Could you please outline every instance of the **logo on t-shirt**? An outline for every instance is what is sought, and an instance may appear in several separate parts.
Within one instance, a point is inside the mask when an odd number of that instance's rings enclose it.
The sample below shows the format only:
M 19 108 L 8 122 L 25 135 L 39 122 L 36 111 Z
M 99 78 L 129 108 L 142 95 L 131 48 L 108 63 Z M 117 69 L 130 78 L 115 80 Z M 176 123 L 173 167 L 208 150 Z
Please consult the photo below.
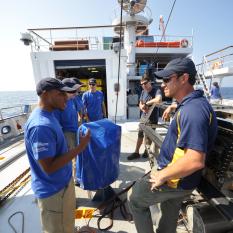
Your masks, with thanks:
M 35 143 L 33 145 L 33 151 L 34 153 L 38 153 L 43 151 L 47 151 L 48 149 L 49 143 L 39 142 Z

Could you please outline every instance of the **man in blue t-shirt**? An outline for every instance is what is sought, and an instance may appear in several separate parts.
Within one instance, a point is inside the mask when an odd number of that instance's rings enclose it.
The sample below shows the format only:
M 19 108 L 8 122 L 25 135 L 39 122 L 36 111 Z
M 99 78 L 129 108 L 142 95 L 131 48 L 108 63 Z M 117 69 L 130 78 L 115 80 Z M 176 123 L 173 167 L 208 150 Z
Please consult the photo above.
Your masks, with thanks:
M 60 124 L 62 128 L 68 147 L 69 150 L 75 148 L 77 145 L 77 141 L 78 121 L 78 115 L 76 105 L 74 98 L 76 97 L 76 93 L 77 91 L 81 86 L 80 84 L 76 83 L 76 81 L 71 78 L 66 78 L 62 80 L 63 84 L 71 88 L 75 89 L 73 92 L 67 93 L 68 100 L 67 101 L 65 109 L 63 110 L 58 109 L 54 110 L 54 115 Z M 75 157 L 72 161 L 73 173 L 74 181 L 76 185 L 79 185 L 76 180 L 76 161 Z
M 68 147 L 68 149 L 73 149 L 77 144 L 77 140 L 76 135 L 78 128 L 78 116 L 76 106 L 74 99 L 76 95 L 76 93 L 78 89 L 81 85 L 76 83 L 73 79 L 69 78 L 62 79 L 62 83 L 67 86 L 74 89 L 74 91 L 66 94 L 68 98 L 65 109 L 62 110 L 58 109 L 54 110 L 54 115 L 62 127 L 63 132 L 67 141 Z
M 215 104 L 220 104 L 222 99 L 222 98 L 219 85 L 218 86 L 218 82 L 213 82 L 213 85 L 211 89 L 210 98 L 210 103 Z
M 201 177 L 201 172 L 205 165 L 206 156 L 210 151 L 214 144 L 217 132 L 217 122 L 215 114 L 211 106 L 203 95 L 203 91 L 199 90 L 194 90 L 193 86 L 195 82 L 196 70 L 195 66 L 192 60 L 188 58 L 177 58 L 168 63 L 164 70 L 155 72 L 156 77 L 163 79 L 162 87 L 166 97 L 175 98 L 178 104 L 175 115 L 169 127 L 167 134 L 161 147 L 160 153 L 157 159 L 157 166 L 152 169 L 150 177 L 146 177 L 138 182 L 133 186 L 131 194 L 129 194 L 129 203 L 133 216 L 136 227 L 138 233 L 150 233 L 154 232 L 150 211 L 150 206 L 160 202 L 161 217 L 157 224 L 157 233 L 175 233 L 179 211 L 183 198 L 188 195 L 196 188 L 200 181 Z
M 87 111 L 88 122 L 89 121 L 95 121 L 100 120 L 107 117 L 105 104 L 104 101 L 104 97 L 102 92 L 96 90 L 96 81 L 94 78 L 90 78 L 88 82 L 89 86 L 89 90 L 84 93 L 82 97 L 83 101 L 83 103 Z
M 86 109 L 83 103 L 82 96 L 81 88 L 83 85 L 83 84 L 78 78 L 72 77 L 71 79 L 75 82 L 81 86 L 77 89 L 76 95 L 74 99 L 75 106 L 78 114 L 78 124 L 81 125 L 83 123 L 85 123 L 87 118 Z
M 74 232 L 74 225 L 75 197 L 74 186 L 72 176 L 72 171 L 71 160 L 77 156 L 86 146 L 90 138 L 90 132 L 88 131 L 86 135 L 81 137 L 80 144 L 72 150 L 68 150 L 66 141 L 60 125 L 56 118 L 54 116 L 53 111 L 56 109 L 64 110 L 66 106 L 67 98 L 66 92 L 73 92 L 75 89 L 68 87 L 58 80 L 53 78 L 44 78 L 36 86 L 37 93 L 40 99 L 39 102 L 39 107 L 33 111 L 25 126 L 25 144 L 31 170 L 31 181 L 32 189 L 38 200 L 38 204 L 40 212 L 42 227 L 42 232 L 57 233 L 67 233 Z

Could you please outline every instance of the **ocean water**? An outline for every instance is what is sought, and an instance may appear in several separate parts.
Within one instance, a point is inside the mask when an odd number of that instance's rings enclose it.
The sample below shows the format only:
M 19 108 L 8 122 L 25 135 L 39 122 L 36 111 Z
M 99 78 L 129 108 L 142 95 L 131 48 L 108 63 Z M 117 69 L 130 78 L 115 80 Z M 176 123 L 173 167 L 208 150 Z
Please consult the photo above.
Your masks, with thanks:
M 3 108 L 11 107 L 20 105 L 24 105 L 28 104 L 35 103 L 38 101 L 38 97 L 35 91 L 0 91 L 0 109 Z
M 0 109 L 4 108 L 13 107 L 21 105 L 25 105 L 35 103 L 38 101 L 38 97 L 35 91 L 9 91 L 3 92 L 5 91 L 0 91 Z M 221 92 L 224 99 L 233 99 L 233 87 L 221 87 Z M 14 113 L 16 113 L 17 112 L 17 108 L 11 108 L 16 110 L 15 111 Z M 12 114 L 13 113 L 9 114 L 12 115 Z M 19 108 L 18 111 L 20 110 Z
M 16 115 L 23 112 L 24 111 L 24 107 L 20 107 L 22 106 L 30 104 L 37 103 L 38 99 L 38 96 L 37 96 L 35 91 L 0 91 L 0 118 L 4 118 Z M 6 108 L 8 109 L 3 109 Z
M 221 92 L 223 99 L 233 99 L 233 87 L 221 87 Z

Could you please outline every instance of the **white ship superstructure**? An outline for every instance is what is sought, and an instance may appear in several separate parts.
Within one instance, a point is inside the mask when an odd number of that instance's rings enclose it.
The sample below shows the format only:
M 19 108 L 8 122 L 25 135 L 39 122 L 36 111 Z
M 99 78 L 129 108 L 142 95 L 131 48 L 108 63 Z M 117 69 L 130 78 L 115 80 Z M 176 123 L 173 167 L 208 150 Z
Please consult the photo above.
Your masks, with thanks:
M 26 42 L 31 45 L 32 49 L 31 56 L 35 80 L 36 83 L 40 80 L 46 77 L 77 77 L 86 84 L 88 78 L 93 77 L 97 79 L 98 89 L 104 91 L 109 119 L 113 119 L 116 115 L 116 120 L 124 120 L 128 118 L 139 118 L 139 111 L 137 108 L 134 114 L 129 114 L 131 108 L 127 103 L 127 94 L 138 94 L 135 90 L 138 86 L 138 82 L 141 78 L 150 63 L 154 69 L 161 69 L 173 58 L 186 56 L 192 53 L 192 36 L 172 36 L 166 35 L 166 39 L 163 35 L 149 35 L 149 25 L 152 20 L 151 10 L 146 5 L 146 1 L 140 1 L 133 6 L 130 5 L 132 1 L 124 1 L 122 16 L 119 6 L 113 16 L 112 25 L 91 26 L 83 27 L 47 28 L 28 29 L 28 33 L 22 35 L 22 41 L 25 37 Z M 118 108 L 116 113 L 116 103 Z M 118 104 L 117 103 L 117 94 L 118 96 Z
M 159 35 L 150 34 L 149 28 L 153 18 L 151 10 L 146 4 L 147 0 L 118 0 L 119 4 L 114 13 L 112 22 L 108 25 L 28 29 L 28 32 L 22 34 L 21 40 L 27 45 L 31 45 L 31 57 L 34 75 L 35 83 L 46 77 L 54 77 L 60 79 L 67 77 L 77 77 L 85 84 L 82 88 L 82 92 L 88 89 L 88 78 L 97 78 L 97 89 L 104 92 L 109 119 L 115 119 L 122 127 L 120 173 L 118 180 L 111 185 L 116 190 L 122 190 L 134 180 L 142 176 L 151 168 L 148 159 L 141 158 L 135 162 L 127 161 L 127 157 L 133 150 L 136 143 L 139 112 L 137 105 L 140 90 L 139 81 L 146 72 L 151 76 L 154 71 L 164 68 L 169 61 L 175 58 L 191 55 L 193 50 L 193 36 L 184 35 L 180 36 L 168 35 L 165 31 L 162 15 L 160 18 L 160 26 L 163 32 Z M 184 204 L 177 227 L 177 233 L 193 233 L 232 232 L 233 206 L 232 199 L 233 181 L 233 150 L 233 125 L 232 121 L 233 117 L 232 106 L 214 105 L 218 117 L 219 129 L 217 144 L 214 149 L 213 160 L 205 171 L 205 181 Z M 0 232 L 8 233 L 12 232 L 41 233 L 41 227 L 37 204 L 30 186 L 29 165 L 25 149 L 23 137 L 23 127 L 34 106 L 28 105 L 13 108 L 13 110 L 19 109 L 18 114 L 5 114 L 10 109 L 0 109 L 0 214 Z M 203 62 L 199 66 L 198 81 L 202 82 L 207 96 L 209 91 L 208 79 L 214 81 L 217 77 L 221 82 L 222 78 L 233 74 L 232 52 L 225 54 L 226 47 L 213 59 L 208 55 L 203 57 Z M 144 133 L 152 140 L 155 147 L 161 145 L 169 124 L 168 122 L 161 122 L 156 126 L 156 130 L 152 130 L 150 126 L 144 125 Z M 91 199 L 95 192 L 85 191 L 80 188 L 76 187 L 77 201 L 77 209 L 83 211 L 96 206 Z M 125 221 L 118 211 L 114 217 L 114 223 L 109 232 L 123 232 L 136 233 L 134 222 Z M 87 225 L 88 219 L 78 217 L 76 221 L 76 227 Z M 98 233 L 97 227 L 98 215 L 90 220 L 90 226 L 95 228 Z M 108 226 L 109 218 L 104 218 L 102 226 Z M 160 107 L 161 112 L 167 107 L 167 103 L 163 103 Z M 149 146 L 148 151 L 153 154 L 153 150 Z M 150 211 L 154 214 L 156 207 Z

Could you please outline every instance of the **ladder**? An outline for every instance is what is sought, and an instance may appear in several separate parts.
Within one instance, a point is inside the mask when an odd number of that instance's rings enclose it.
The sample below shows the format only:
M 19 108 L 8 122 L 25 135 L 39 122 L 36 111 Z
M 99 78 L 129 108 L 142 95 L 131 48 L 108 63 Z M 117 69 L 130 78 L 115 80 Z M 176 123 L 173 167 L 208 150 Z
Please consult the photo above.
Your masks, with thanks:
M 205 74 L 204 70 L 205 66 L 209 66 L 209 64 L 205 56 L 204 55 L 202 63 L 197 67 L 197 72 L 198 80 L 200 81 L 203 86 L 204 92 L 206 97 L 209 98 L 210 96 L 210 90 L 207 84 L 206 78 L 204 72 Z M 213 72 L 212 75 L 213 77 Z M 211 87 L 211 82 L 210 85 Z

